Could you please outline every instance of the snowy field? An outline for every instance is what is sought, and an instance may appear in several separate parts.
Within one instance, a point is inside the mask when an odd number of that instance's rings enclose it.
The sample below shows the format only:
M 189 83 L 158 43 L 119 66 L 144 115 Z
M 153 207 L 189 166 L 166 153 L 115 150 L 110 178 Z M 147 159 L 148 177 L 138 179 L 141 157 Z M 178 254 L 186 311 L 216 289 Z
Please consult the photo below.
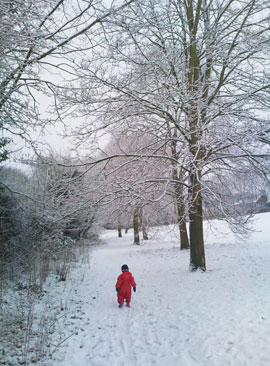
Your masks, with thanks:
M 75 269 L 68 282 L 77 286 L 70 295 L 69 310 L 70 318 L 65 329 L 67 339 L 58 346 L 54 353 L 52 366 L 225 366 L 270 366 L 270 213 L 265 213 L 255 216 L 255 232 L 245 241 L 237 240 L 227 229 L 225 224 L 212 222 L 211 228 L 205 223 L 205 239 L 207 272 L 188 272 L 189 252 L 180 252 L 176 233 L 165 228 L 151 232 L 151 239 L 140 246 L 132 245 L 132 232 L 119 239 L 116 231 L 106 231 L 102 234 L 104 245 L 94 247 L 90 260 L 90 266 L 86 268 L 82 277 L 82 269 Z M 115 283 L 123 263 L 127 263 L 137 282 L 137 292 L 132 294 L 131 307 L 118 308 L 116 300 Z M 219 228 L 223 234 L 215 235 L 213 228 Z

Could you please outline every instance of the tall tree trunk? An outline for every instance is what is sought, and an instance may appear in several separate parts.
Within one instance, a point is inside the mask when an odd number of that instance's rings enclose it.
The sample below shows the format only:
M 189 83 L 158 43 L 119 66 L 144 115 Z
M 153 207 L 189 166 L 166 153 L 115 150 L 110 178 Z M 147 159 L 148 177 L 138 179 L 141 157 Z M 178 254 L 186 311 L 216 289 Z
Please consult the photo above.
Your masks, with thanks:
M 189 243 L 187 229 L 186 225 L 185 208 L 183 202 L 183 191 L 180 182 L 179 183 L 175 183 L 174 187 L 176 196 L 177 216 L 179 229 L 180 239 L 180 248 L 181 250 L 188 249 L 189 247 Z M 174 167 L 173 170 L 173 179 L 175 182 L 179 181 L 179 180 L 176 167 Z
M 142 228 L 143 238 L 144 240 L 148 240 L 149 239 L 148 236 L 147 230 L 145 225 L 144 224 L 143 222 L 142 224 Z
M 193 272 L 197 269 L 206 270 L 205 255 L 204 248 L 203 225 L 203 212 L 202 207 L 201 184 L 201 170 L 200 166 L 202 161 L 202 156 L 200 144 L 198 142 L 198 133 L 197 129 L 198 121 L 198 117 L 193 115 L 193 118 L 191 122 L 191 140 L 192 142 L 190 150 L 191 155 L 193 155 L 193 160 L 190 175 L 190 200 L 191 198 L 189 214 L 190 222 L 190 268 Z
M 171 139 L 170 145 L 171 149 L 172 155 L 175 160 L 172 164 L 172 176 L 174 183 L 174 189 L 176 198 L 177 218 L 178 225 L 179 229 L 180 243 L 180 248 L 181 250 L 189 248 L 189 243 L 186 225 L 186 219 L 184 201 L 183 193 L 183 189 L 181 185 L 181 181 L 184 177 L 184 174 L 180 172 L 178 173 L 177 163 L 175 163 L 178 159 L 177 144 L 178 136 L 178 132 L 176 128 L 174 130 L 172 135 L 170 127 L 168 129 L 168 133 Z
M 206 271 L 205 254 L 204 249 L 203 226 L 202 204 L 201 189 L 201 184 L 198 178 L 199 173 L 198 171 L 191 174 L 192 195 L 192 199 L 189 217 L 190 215 L 190 269 L 193 271 L 199 269 Z
M 139 212 L 137 208 L 134 213 L 133 220 L 134 236 L 134 244 L 139 245 L 140 245 L 139 228 Z
M 145 223 L 143 217 L 143 209 L 141 209 L 140 212 L 140 224 L 142 231 L 143 235 L 143 239 L 146 240 L 148 240 L 148 235 Z
M 118 226 L 118 237 L 122 237 L 122 228 L 120 224 Z
M 201 135 L 200 114 L 200 105 L 201 101 L 199 97 L 200 93 L 198 89 L 200 73 L 200 61 L 197 55 L 197 38 L 196 40 L 199 22 L 201 18 L 202 0 L 198 0 L 197 2 L 191 0 L 187 2 L 186 13 L 188 21 L 189 34 L 190 42 L 188 50 L 188 79 L 189 103 L 187 116 L 189 120 L 190 144 L 190 154 L 192 158 L 190 169 L 191 196 L 190 211 L 190 266 L 191 270 L 199 269 L 206 270 L 204 247 L 203 228 L 202 206 L 201 185 L 201 170 L 202 150 L 200 142 Z
M 178 222 L 180 237 L 180 248 L 181 250 L 188 249 L 189 247 L 189 242 L 186 224 L 185 213 L 185 208 L 183 207 L 183 203 L 177 200 L 177 208 L 178 218 Z

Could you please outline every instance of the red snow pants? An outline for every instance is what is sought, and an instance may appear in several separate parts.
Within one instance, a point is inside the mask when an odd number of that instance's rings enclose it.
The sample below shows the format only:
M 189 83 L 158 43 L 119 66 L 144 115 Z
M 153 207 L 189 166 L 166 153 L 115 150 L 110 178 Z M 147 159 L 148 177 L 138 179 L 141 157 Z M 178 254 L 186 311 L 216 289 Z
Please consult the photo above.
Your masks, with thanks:
M 132 275 L 131 272 L 125 271 L 118 277 L 116 285 L 116 288 L 118 288 L 118 292 L 117 296 L 119 305 L 120 303 L 125 301 L 126 300 L 127 305 L 130 305 L 131 297 L 131 287 L 136 287 L 136 284 Z
M 125 301 L 127 302 L 125 303 L 129 306 L 130 305 L 131 297 L 131 292 L 130 290 L 130 294 L 119 294 L 118 292 L 118 302 L 119 304 L 124 302 Z

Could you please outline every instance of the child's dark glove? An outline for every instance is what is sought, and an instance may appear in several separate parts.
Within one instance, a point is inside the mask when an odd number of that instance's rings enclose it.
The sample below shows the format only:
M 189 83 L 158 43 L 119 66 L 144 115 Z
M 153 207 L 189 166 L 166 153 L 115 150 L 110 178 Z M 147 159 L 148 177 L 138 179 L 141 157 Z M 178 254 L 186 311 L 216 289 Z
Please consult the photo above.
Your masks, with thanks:
M 116 288 L 116 292 L 120 291 L 119 290 L 119 288 Z
M 134 286 L 133 291 L 136 292 L 136 287 L 135 288 Z

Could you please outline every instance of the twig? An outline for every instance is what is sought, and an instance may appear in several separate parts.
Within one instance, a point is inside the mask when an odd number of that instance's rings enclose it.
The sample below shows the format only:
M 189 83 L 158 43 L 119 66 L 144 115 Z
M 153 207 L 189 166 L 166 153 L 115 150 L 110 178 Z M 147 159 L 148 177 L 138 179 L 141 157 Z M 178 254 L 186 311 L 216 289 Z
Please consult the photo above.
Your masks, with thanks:
M 57 344 L 53 351 L 52 352 L 50 356 L 51 358 L 52 356 L 57 349 L 58 349 L 60 345 L 70 338 L 77 333 L 77 332 L 78 331 L 74 332 L 70 335 Z

